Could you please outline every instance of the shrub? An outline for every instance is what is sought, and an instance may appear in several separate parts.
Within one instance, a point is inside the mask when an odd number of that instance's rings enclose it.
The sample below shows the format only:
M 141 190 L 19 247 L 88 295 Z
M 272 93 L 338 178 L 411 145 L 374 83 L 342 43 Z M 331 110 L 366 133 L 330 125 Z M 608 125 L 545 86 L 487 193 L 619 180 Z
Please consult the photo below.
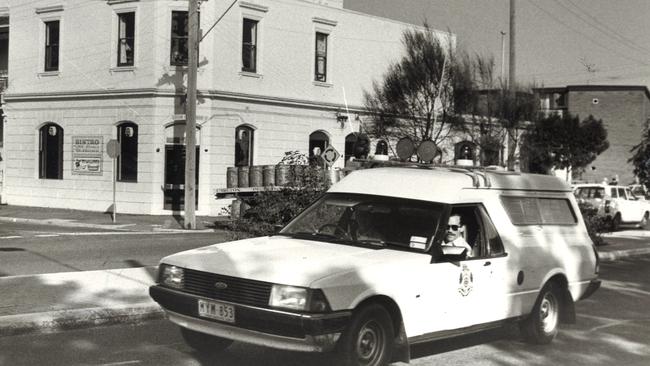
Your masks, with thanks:
M 243 201 L 242 206 L 249 206 L 242 217 L 226 222 L 218 222 L 217 225 L 229 231 L 233 240 L 251 237 L 270 235 L 276 231 L 276 227 L 285 225 L 321 195 L 330 185 L 329 176 L 325 176 L 326 171 L 317 166 L 297 165 L 291 165 L 289 171 L 288 184 L 277 191 L 262 191 L 252 196 L 239 198 Z
M 598 210 L 589 204 L 587 203 L 579 203 L 579 208 L 583 217 L 589 235 L 596 246 L 607 245 L 601 234 L 611 231 L 611 224 L 609 220 L 601 215 L 598 215 Z

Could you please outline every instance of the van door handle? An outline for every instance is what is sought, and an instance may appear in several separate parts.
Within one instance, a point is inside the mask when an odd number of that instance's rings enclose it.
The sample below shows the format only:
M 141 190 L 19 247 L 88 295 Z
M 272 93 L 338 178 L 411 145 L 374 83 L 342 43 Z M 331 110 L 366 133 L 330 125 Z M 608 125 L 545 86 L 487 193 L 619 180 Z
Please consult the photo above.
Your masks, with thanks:
M 490 263 L 492 262 L 488 261 L 484 263 L 484 266 L 489 266 L 492 264 Z

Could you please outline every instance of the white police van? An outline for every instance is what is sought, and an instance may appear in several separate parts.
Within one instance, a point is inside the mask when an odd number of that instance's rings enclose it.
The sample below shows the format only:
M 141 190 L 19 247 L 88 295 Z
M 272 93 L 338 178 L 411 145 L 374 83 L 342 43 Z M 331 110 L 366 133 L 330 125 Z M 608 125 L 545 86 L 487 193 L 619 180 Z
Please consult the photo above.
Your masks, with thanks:
M 163 307 L 171 321 L 179 325 L 188 344 L 201 351 L 215 351 L 225 349 L 233 340 L 288 350 L 331 352 L 338 365 L 383 365 L 395 360 L 410 361 L 409 345 L 501 326 L 506 322 L 518 321 L 525 338 L 536 343 L 548 343 L 556 336 L 559 322 L 575 322 L 574 303 L 591 295 L 599 286 L 597 253 L 590 239 L 570 187 L 556 177 L 453 167 L 384 167 L 355 171 L 331 187 L 325 194 L 275 235 L 213 245 L 168 256 L 160 262 L 158 283 L 150 288 L 150 295 Z M 471 249 L 443 246 L 451 215 L 463 217 L 459 228 Z

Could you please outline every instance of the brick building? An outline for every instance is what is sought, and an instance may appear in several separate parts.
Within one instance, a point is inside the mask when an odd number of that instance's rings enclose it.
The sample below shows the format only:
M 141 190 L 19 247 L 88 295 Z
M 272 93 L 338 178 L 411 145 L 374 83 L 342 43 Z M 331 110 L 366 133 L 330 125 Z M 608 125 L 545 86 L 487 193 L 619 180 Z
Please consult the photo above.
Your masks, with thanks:
M 566 87 L 552 88 L 539 88 L 535 90 L 539 94 L 541 111 L 545 113 L 567 113 L 578 116 L 581 120 L 591 115 L 598 119 L 602 119 L 608 133 L 609 148 L 587 167 L 582 175 L 573 178 L 586 181 L 601 181 L 605 178 L 611 179 L 617 175 L 619 183 L 628 184 L 635 182 L 632 163 L 628 163 L 628 159 L 632 156 L 631 149 L 641 141 L 643 132 L 650 120 L 650 92 L 646 86 L 613 85 L 571 85 Z
M 57 0 L 9 0 L 10 29 L 9 60 L 10 83 L 5 98 L 5 196 L 8 204 L 106 211 L 112 205 L 112 175 L 116 174 L 118 211 L 129 213 L 159 214 L 180 209 L 184 184 L 184 89 L 187 67 L 187 0 L 81 0 L 72 2 Z M 200 23 L 205 36 L 199 50 L 197 129 L 198 214 L 220 214 L 227 203 L 215 200 L 215 189 L 227 186 L 227 167 L 275 164 L 291 149 L 309 153 L 313 147 L 330 145 L 346 156 L 351 134 L 359 130 L 364 91 L 385 72 L 389 63 L 398 60 L 403 52 L 401 37 L 404 30 L 415 26 L 343 9 L 343 0 L 238 0 L 208 34 L 208 30 L 232 2 L 202 1 Z M 114 138 L 122 142 L 116 170 L 106 152 L 106 144 Z M 440 31 L 441 38 L 454 36 Z

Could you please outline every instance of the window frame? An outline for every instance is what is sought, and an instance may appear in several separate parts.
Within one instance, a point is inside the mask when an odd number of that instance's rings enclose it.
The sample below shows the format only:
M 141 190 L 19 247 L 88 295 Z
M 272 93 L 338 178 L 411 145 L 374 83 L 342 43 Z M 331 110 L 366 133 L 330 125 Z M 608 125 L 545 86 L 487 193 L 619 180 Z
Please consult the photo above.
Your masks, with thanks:
M 258 56 L 259 34 L 259 26 L 260 22 L 259 19 L 255 19 L 252 17 L 248 17 L 246 16 L 242 18 L 242 58 L 241 71 L 245 72 L 256 73 L 258 72 Z M 245 37 L 247 33 L 246 23 L 253 24 L 253 35 L 252 33 L 251 38 L 250 45 L 245 41 Z M 246 67 L 244 60 L 245 55 L 248 50 L 248 55 L 251 59 L 252 67 Z
M 43 34 L 44 38 L 43 46 L 44 46 L 43 68 L 44 72 L 58 72 L 60 69 L 60 56 L 61 34 L 61 19 L 43 19 L 44 30 Z M 56 44 L 50 44 L 52 36 L 51 33 L 52 29 L 49 27 L 53 24 L 56 24 Z M 56 65 L 53 65 L 53 49 L 56 49 L 55 57 Z
M 127 9 L 116 12 L 117 24 L 116 67 L 131 67 L 135 66 L 136 52 L 136 33 L 137 15 L 135 9 Z M 131 39 L 131 61 L 121 62 L 122 49 L 123 45 L 123 40 L 126 40 L 128 47 L 128 40 Z M 122 36 L 123 24 L 123 16 L 132 16 L 131 33 L 133 34 Z M 124 27 L 128 30 L 128 24 Z
M 175 9 L 171 11 L 170 24 L 170 50 L 169 54 L 170 58 L 170 66 L 187 66 L 189 61 L 189 15 L 187 10 L 177 10 Z M 174 32 L 174 22 L 176 14 L 185 14 L 185 21 L 184 23 L 185 27 L 184 35 L 177 36 Z M 176 39 L 179 42 L 178 45 L 180 49 L 182 44 L 183 39 L 184 41 L 186 51 L 184 60 L 176 61 L 174 60 L 178 59 L 174 57 L 174 52 L 175 50 L 174 45 Z M 181 52 L 177 53 L 182 56 Z
M 120 145 L 120 153 L 117 158 L 117 163 L 116 180 L 120 182 L 129 183 L 138 183 L 138 160 L 139 138 L 139 128 L 137 124 L 131 121 L 121 121 L 116 127 L 117 131 L 117 139 Z M 130 152 L 125 150 L 129 147 L 123 142 L 125 138 L 134 138 L 134 151 L 130 151 L 134 155 L 134 159 L 130 159 L 134 168 L 128 169 L 129 165 L 124 165 L 125 156 Z M 133 135 L 130 137 L 125 135 L 128 127 L 133 128 Z M 128 175 L 127 178 L 123 176 Z
M 329 42 L 329 38 L 330 34 L 326 32 L 320 30 L 316 30 L 315 34 L 314 43 L 314 81 L 317 82 L 326 83 L 329 81 L 328 76 L 328 62 Z M 319 54 L 319 36 L 322 36 L 324 39 L 324 51 Z M 319 61 L 322 57 L 323 63 L 323 72 L 319 74 Z
M 243 167 L 252 166 L 254 161 L 254 155 L 255 147 L 254 149 L 255 139 L 255 130 L 252 126 L 248 125 L 240 125 L 235 128 L 234 165 L 236 167 Z M 243 140 L 239 138 L 240 131 L 247 131 L 249 134 L 248 141 L 248 145 L 245 153 L 242 153 L 242 155 L 246 155 L 245 159 L 246 163 L 242 164 L 239 162 L 244 160 L 244 158 L 238 160 L 238 152 L 240 147 Z

